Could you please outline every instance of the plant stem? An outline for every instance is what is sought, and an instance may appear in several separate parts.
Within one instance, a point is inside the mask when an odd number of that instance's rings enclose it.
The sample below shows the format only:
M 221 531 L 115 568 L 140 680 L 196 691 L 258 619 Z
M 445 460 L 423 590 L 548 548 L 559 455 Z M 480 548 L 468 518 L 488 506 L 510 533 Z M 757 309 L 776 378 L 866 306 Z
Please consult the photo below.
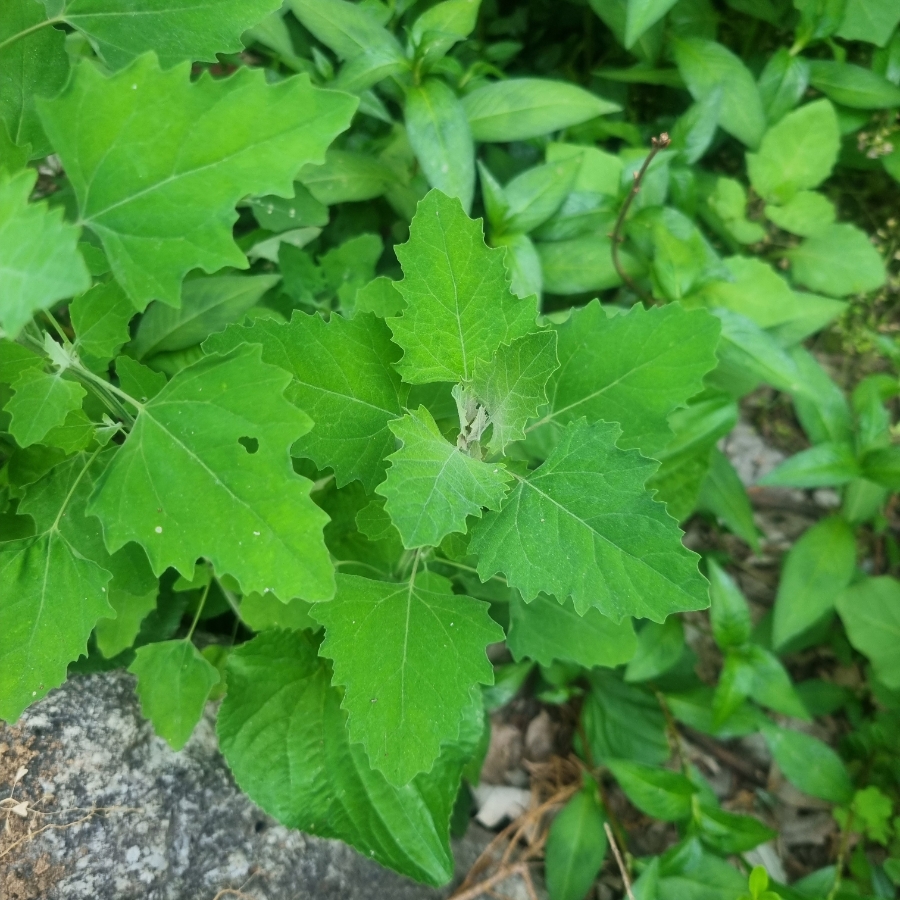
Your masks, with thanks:
M 8 46 L 14 43 L 18 40 L 49 25 L 53 25 L 61 23 L 65 20 L 62 17 L 58 16 L 43 21 L 13 35 L 0 43 L 0 52 Z
M 184 638 L 185 642 L 190 642 L 203 610 L 210 590 L 213 578 L 211 576 L 209 581 L 206 586 L 199 602 L 192 624 L 186 637 Z
M 659 152 L 669 146 L 670 140 L 668 133 L 664 132 L 659 137 L 651 138 L 651 148 L 640 169 L 633 175 L 633 184 L 626 198 L 621 207 L 611 235 L 612 243 L 612 257 L 614 266 L 619 276 L 626 285 L 646 303 L 652 304 L 656 301 L 652 296 L 640 289 L 623 267 L 619 257 L 619 245 L 624 239 L 622 232 L 628 212 L 636 196 L 639 192 L 642 182 L 653 160 Z

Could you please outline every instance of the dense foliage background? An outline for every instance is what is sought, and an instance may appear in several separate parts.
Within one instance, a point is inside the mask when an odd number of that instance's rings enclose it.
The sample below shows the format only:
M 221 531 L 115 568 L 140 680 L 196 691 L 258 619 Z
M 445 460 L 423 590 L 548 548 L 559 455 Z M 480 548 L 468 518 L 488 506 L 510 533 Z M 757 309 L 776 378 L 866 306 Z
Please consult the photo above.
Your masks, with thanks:
M 209 697 L 220 698 L 219 741 L 242 789 L 286 824 L 342 839 L 413 878 L 439 885 L 453 873 L 447 831 L 464 829 L 492 733 L 516 718 L 552 722 L 553 745 L 529 767 L 534 808 L 503 834 L 523 863 L 543 859 L 551 900 L 575 900 L 613 885 L 644 900 L 895 897 L 900 880 L 900 548 L 894 491 L 900 489 L 900 448 L 896 445 L 900 142 L 900 4 L 895 0 L 448 0 L 444 1 L 228 0 L 182 5 L 173 0 L 0 0 L 0 715 L 10 721 L 71 673 L 129 666 L 146 715 L 175 749 L 185 745 Z M 748 490 L 735 468 L 734 429 L 751 426 L 787 457 Z

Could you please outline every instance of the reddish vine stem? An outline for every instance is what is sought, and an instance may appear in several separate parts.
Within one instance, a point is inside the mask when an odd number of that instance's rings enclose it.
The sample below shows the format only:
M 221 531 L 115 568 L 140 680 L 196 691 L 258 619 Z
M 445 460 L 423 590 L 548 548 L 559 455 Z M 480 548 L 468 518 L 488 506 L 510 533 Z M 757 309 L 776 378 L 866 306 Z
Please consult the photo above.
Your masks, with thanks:
M 619 255 L 619 246 L 624 240 L 622 232 L 628 212 L 641 187 L 642 182 L 653 160 L 660 151 L 668 147 L 671 141 L 668 133 L 664 132 L 658 136 L 651 139 L 651 149 L 640 168 L 633 176 L 633 184 L 626 198 L 621 207 L 611 235 L 612 243 L 612 258 L 614 266 L 621 280 L 636 294 L 645 302 L 651 304 L 655 302 L 654 298 L 639 287 L 625 270 L 621 263 Z

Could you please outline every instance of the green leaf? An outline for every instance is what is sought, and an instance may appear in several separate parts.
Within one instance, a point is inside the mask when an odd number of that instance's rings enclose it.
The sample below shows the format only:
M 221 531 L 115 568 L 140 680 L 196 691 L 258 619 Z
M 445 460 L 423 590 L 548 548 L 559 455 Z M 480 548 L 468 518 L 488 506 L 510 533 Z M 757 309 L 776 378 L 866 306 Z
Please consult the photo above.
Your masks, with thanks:
M 580 166 L 571 190 L 582 193 L 608 194 L 616 198 L 620 192 L 623 169 L 623 163 L 620 157 L 591 146 L 551 142 L 546 149 L 546 163 L 557 163 L 576 158 L 580 161 Z
M 772 635 L 775 648 L 781 647 L 816 624 L 833 609 L 836 598 L 850 583 L 856 569 L 856 544 L 854 532 L 844 519 L 837 515 L 825 519 L 810 528 L 790 550 L 785 561 L 775 603 Z
M 313 88 L 305 75 L 267 85 L 263 71 L 242 67 L 232 77 L 215 80 L 207 75 L 192 83 L 188 63 L 163 72 L 151 53 L 111 77 L 84 60 L 59 98 L 38 104 L 43 124 L 64 165 L 76 197 L 81 222 L 101 239 L 116 278 L 139 309 L 155 298 L 177 307 L 180 301 L 182 278 L 193 267 L 211 272 L 228 265 L 246 269 L 248 263 L 231 238 L 235 204 L 246 194 L 293 195 L 293 175 L 304 162 L 320 161 L 329 142 L 346 127 L 356 105 L 352 97 Z
M 677 304 L 646 310 L 636 305 L 627 314 L 610 316 L 596 300 L 573 312 L 568 321 L 557 328 L 559 336 L 558 351 L 560 366 L 549 383 L 550 410 L 537 424 L 554 421 L 562 425 L 584 416 L 591 422 L 602 420 L 619 423 L 622 431 L 619 447 L 640 449 L 647 456 L 658 452 L 669 442 L 672 433 L 668 423 L 669 413 L 703 389 L 703 376 L 716 366 L 715 351 L 719 333 L 718 323 L 704 311 L 686 311 Z
M 862 459 L 863 476 L 895 491 L 900 489 L 900 448 L 895 446 L 871 450 Z
M 317 630 L 318 625 L 310 615 L 312 605 L 301 599 L 295 598 L 285 603 L 271 593 L 251 593 L 241 599 L 240 608 L 240 617 L 242 622 L 255 631 L 262 631 L 274 628 L 281 628 L 293 630 Z
M 485 245 L 480 220 L 472 220 L 465 213 L 458 200 L 433 189 L 419 204 L 410 228 L 410 240 L 395 249 L 406 277 L 395 285 L 408 303 L 401 316 L 387 320 L 396 342 L 405 352 L 396 367 L 406 382 L 417 384 L 439 381 L 469 381 L 472 377 L 477 360 L 489 361 L 499 346 L 535 330 L 536 307 L 533 300 L 518 299 L 509 291 L 503 249 L 490 249 Z
M 788 47 L 780 47 L 769 59 L 759 77 L 758 85 L 760 94 L 769 123 L 774 124 L 795 107 L 806 91 L 809 81 L 809 65 L 807 60 L 801 56 L 790 53 Z
M 801 236 L 813 236 L 828 229 L 835 221 L 836 211 L 831 201 L 819 193 L 810 191 L 799 191 L 784 206 L 765 205 L 765 215 L 775 224 L 782 229 Z
M 682 546 L 677 525 L 643 487 L 656 465 L 633 450 L 620 450 L 616 443 L 621 434 L 617 425 L 604 422 L 589 425 L 584 420 L 569 425 L 547 460 L 526 478 L 519 477 L 500 512 L 489 512 L 474 527 L 469 551 L 479 556 L 478 573 L 483 580 L 501 571 L 527 602 L 543 591 L 563 600 L 571 597 L 580 615 L 593 607 L 617 621 L 627 614 L 661 622 L 672 612 L 706 607 L 706 583 L 696 570 L 696 556 Z
M 469 210 L 473 199 L 475 176 L 474 148 L 465 111 L 455 94 L 444 81 L 437 78 L 428 78 L 420 85 L 411 87 L 407 93 L 404 114 L 409 142 L 430 185 L 448 196 L 459 199 L 464 209 Z
M 401 444 L 400 449 L 388 457 L 391 464 L 385 481 L 374 490 L 386 498 L 385 507 L 402 538 L 405 547 L 437 546 L 450 532 L 467 532 L 467 516 L 481 516 L 482 507 L 499 510 L 512 477 L 500 463 L 487 463 L 468 455 L 444 438 L 427 408 L 422 406 L 388 425 Z
M 798 192 L 816 187 L 831 173 L 837 158 L 841 142 L 835 110 L 828 100 L 820 100 L 805 105 L 791 112 L 766 131 L 757 153 L 747 153 L 748 173 L 753 186 L 764 199 L 776 203 L 786 203 Z
M 640 688 L 622 682 L 616 674 L 596 668 L 588 677 L 591 687 L 582 710 L 582 723 L 595 763 L 605 763 L 611 759 L 625 759 L 657 766 L 669 758 L 670 750 L 666 735 L 665 718 L 657 700 L 652 694 Z
M 19 505 L 19 514 L 31 516 L 35 524 L 35 536 L 0 544 L 0 718 L 13 723 L 25 708 L 65 681 L 67 664 L 86 652 L 88 637 L 97 621 L 114 613 L 107 599 L 107 587 L 112 577 L 110 556 L 105 551 L 97 522 L 83 515 L 94 477 L 106 462 L 105 458 L 89 471 L 93 458 L 73 457 L 27 488 L 25 499 Z
M 328 322 L 318 316 L 296 312 L 288 324 L 261 319 L 248 326 L 234 326 L 208 340 L 204 347 L 210 352 L 225 352 L 245 342 L 263 345 L 263 360 L 292 374 L 292 380 L 286 396 L 311 415 L 316 424 L 310 433 L 299 439 L 292 452 L 310 457 L 320 469 L 333 467 L 338 487 L 359 478 L 369 492 L 383 479 L 386 466 L 383 458 L 396 445 L 388 424 L 402 414 L 408 391 L 392 368 L 399 355 L 383 323 L 370 314 L 361 314 L 350 320 L 334 314 Z
M 30 156 L 43 157 L 52 151 L 43 130 L 35 108 L 36 97 L 55 95 L 65 85 L 69 72 L 69 61 L 65 48 L 66 41 L 64 32 L 53 27 L 41 27 L 47 19 L 42 5 L 34 0 L 1 0 L 0 5 L 0 131 L 5 130 L 14 145 L 29 146 Z M 0 247 L 7 242 L 5 238 L 0 241 Z
M 628 663 L 624 675 L 626 682 L 637 682 L 648 681 L 671 669 L 681 657 L 685 649 L 684 632 L 681 620 L 671 615 L 664 623 L 646 622 L 638 633 L 636 652 Z
M 745 598 L 731 577 L 711 559 L 707 559 L 707 566 L 710 585 L 710 618 L 716 643 L 722 650 L 743 645 L 749 640 L 752 629 L 749 607 Z
M 74 299 L 69 305 L 69 312 L 76 334 L 75 350 L 99 361 L 107 361 L 113 358 L 121 347 L 130 340 L 129 322 L 135 315 L 135 308 L 116 281 L 100 282 L 85 293 Z
M 809 713 L 795 689 L 790 676 L 776 656 L 758 645 L 750 644 L 743 655 L 752 670 L 753 675 L 749 694 L 757 703 L 785 715 L 810 721 Z
M 212 334 L 241 319 L 244 313 L 256 305 L 262 296 L 280 280 L 277 275 L 219 275 L 208 277 L 195 277 L 187 279 L 183 284 L 181 305 L 178 309 L 157 301 L 150 304 L 140 321 L 129 351 L 139 360 L 160 352 L 181 350 L 198 344 Z
M 548 667 L 556 660 L 573 662 L 586 668 L 601 666 L 613 668 L 627 662 L 634 654 L 637 644 L 631 619 L 625 617 L 618 624 L 595 609 L 589 609 L 583 616 L 577 612 L 571 599 L 562 604 L 542 593 L 527 604 L 516 593 L 510 601 L 510 623 L 507 644 L 516 662 L 526 657 Z
M 790 457 L 758 481 L 760 485 L 769 486 L 811 488 L 827 486 L 840 486 L 860 476 L 860 468 L 850 444 L 825 442 Z
M 886 275 L 883 261 L 865 232 L 850 224 L 835 224 L 805 240 L 799 246 L 788 251 L 786 255 L 790 261 L 792 274 L 795 281 L 814 290 L 830 296 L 839 297 L 876 290 L 884 284 Z
M 512 179 L 504 188 L 504 196 L 508 207 L 502 223 L 503 230 L 514 233 L 527 233 L 541 225 L 557 211 L 572 188 L 583 164 L 580 153 L 565 158 L 531 168 Z
M 664 821 L 674 822 L 689 818 L 692 810 L 692 797 L 698 790 L 685 775 L 628 760 L 607 760 L 606 764 L 630 801 L 645 814 Z
M 244 202 L 253 212 L 254 217 L 261 228 L 274 232 L 283 232 L 305 226 L 324 226 L 328 224 L 329 218 L 328 208 L 313 197 L 309 190 L 301 182 L 295 182 L 293 198 L 288 199 L 272 195 L 246 198 Z
M 95 425 L 79 407 L 68 413 L 62 423 L 50 429 L 44 437 L 42 443 L 48 446 L 61 448 L 67 455 L 87 448 L 91 443 L 95 435 Z
M 711 452 L 708 471 L 702 484 L 697 498 L 696 509 L 711 513 L 734 534 L 738 536 L 758 552 L 760 535 L 753 517 L 753 510 L 746 490 L 729 458 L 716 447 Z
M 757 819 L 751 816 L 733 814 L 713 807 L 700 805 L 697 818 L 701 840 L 712 849 L 723 854 L 742 853 L 751 850 L 760 844 L 777 837 L 777 833 L 766 826 Z
M 530 139 L 576 125 L 601 115 L 619 111 L 619 106 L 571 83 L 533 78 L 515 78 L 483 85 L 465 96 L 462 101 L 474 141 L 505 142 Z
M 227 672 L 228 691 L 219 712 L 217 729 L 222 750 L 238 784 L 257 804 L 288 826 L 324 837 L 340 838 L 380 863 L 436 886 L 449 880 L 453 871 L 448 825 L 464 764 L 474 750 L 481 733 L 467 722 L 458 744 L 446 746 L 430 772 L 416 777 L 408 786 L 395 788 L 370 767 L 363 747 L 349 742 L 339 689 L 330 686 L 330 671 L 316 656 L 316 645 L 302 633 L 267 632 L 238 648 L 229 657 Z
M 762 731 L 775 760 L 785 777 L 796 787 L 808 795 L 836 803 L 848 803 L 853 795 L 853 789 L 847 770 L 837 753 L 824 743 L 808 734 L 779 727 L 770 724 Z
M 665 15 L 677 0 L 628 0 L 626 18 L 624 42 L 626 49 L 631 49 L 638 39 L 654 24 Z
M 4 408 L 12 415 L 9 430 L 21 448 L 42 442 L 49 431 L 64 422 L 68 413 L 81 407 L 86 391 L 79 383 L 63 378 L 61 371 L 50 375 L 38 368 L 28 368 L 19 374 L 11 386 L 15 393 Z
M 751 148 L 756 148 L 764 135 L 766 120 L 759 91 L 751 74 L 742 61 L 722 44 L 696 37 L 674 39 L 673 46 L 678 68 L 694 100 L 701 100 L 718 88 L 723 92 L 718 124 L 726 131 Z
M 847 631 L 847 636 L 854 647 L 869 658 L 872 663 L 876 678 L 889 688 L 895 690 L 900 689 L 900 656 L 897 652 L 898 639 L 900 639 L 900 583 L 889 576 L 868 578 L 844 591 L 837 597 L 835 604 Z
M 109 590 L 109 602 L 115 614 L 115 618 L 101 618 L 93 629 L 97 647 L 103 656 L 109 660 L 131 647 L 140 631 L 143 620 L 157 607 L 158 585 L 154 584 L 152 589 L 141 595 L 136 595 L 123 590 Z
M 307 164 L 300 171 L 299 178 L 316 200 L 327 206 L 345 202 L 357 202 L 380 197 L 393 179 L 392 171 L 378 160 L 365 154 L 331 149 L 326 152 L 324 164 Z
M 280 5 L 277 0 L 159 0 L 151 4 L 124 3 L 120 0 L 69 0 L 61 14 L 65 22 L 86 33 L 104 60 L 114 68 L 120 68 L 142 53 L 153 50 L 157 55 L 164 69 L 185 61 L 202 61 L 217 62 L 217 53 L 240 53 L 243 49 L 241 35 L 248 29 L 260 22 Z
M 599 873 L 606 855 L 608 842 L 604 827 L 606 817 L 599 796 L 597 785 L 591 777 L 585 775 L 583 788 L 571 798 L 553 820 L 547 839 L 545 851 L 545 873 L 549 895 L 555 900 L 582 900 Z
M 321 531 L 328 517 L 308 498 L 311 482 L 293 473 L 288 452 L 290 445 L 311 426 L 308 417 L 281 395 L 290 380 L 288 373 L 261 362 L 259 346 L 243 346 L 225 356 L 210 356 L 183 370 L 140 409 L 134 425 L 91 500 L 90 512 L 102 520 L 107 545 L 114 550 L 133 540 L 143 546 L 157 575 L 171 565 L 190 578 L 197 558 L 206 557 L 220 574 L 234 575 L 244 593 L 272 591 L 279 597 L 325 600 L 333 595 L 333 572 Z
M 25 170 L 11 176 L 0 166 L 0 325 L 10 339 L 16 337 L 35 312 L 48 309 L 60 300 L 88 290 L 91 283 L 89 273 L 76 247 L 79 229 L 63 220 L 63 209 L 49 210 L 45 203 L 29 204 L 28 199 L 37 178 L 37 171 Z
M 484 647 L 503 639 L 503 630 L 491 620 L 486 603 L 453 593 L 451 583 L 438 576 L 397 584 L 338 574 L 335 600 L 313 606 L 312 615 L 327 631 L 319 652 L 334 661 L 334 684 L 345 687 L 342 708 L 349 713 L 349 741 L 364 745 L 371 767 L 382 773 L 389 783 L 400 788 L 421 773 L 429 771 L 440 754 L 442 744 L 457 741 L 464 711 L 471 703 L 471 693 L 476 684 L 493 684 L 493 671 Z
M 151 721 L 157 734 L 165 739 L 174 750 L 180 750 L 186 743 L 202 715 L 205 704 L 212 689 L 221 680 L 218 672 L 189 640 L 171 640 L 148 644 L 137 649 L 135 658 L 128 670 L 138 678 L 136 690 L 144 716 Z
M 425 40 L 426 58 L 430 61 L 440 58 L 457 42 L 466 38 L 476 27 L 481 0 L 443 0 L 425 11 L 414 22 L 412 28 L 412 38 L 417 45 L 421 45 Z
M 879 109 L 900 106 L 900 88 L 890 82 L 882 76 L 868 69 L 846 63 L 826 60 L 809 60 L 810 83 L 836 103 L 855 109 Z
M 352 59 L 368 53 L 403 59 L 403 52 L 395 37 L 381 26 L 374 10 L 345 0 L 290 0 L 290 8 L 301 23 L 319 40 L 333 50 L 343 59 Z
M 357 313 L 371 312 L 379 318 L 384 319 L 400 315 L 406 304 L 404 298 L 396 288 L 396 282 L 385 276 L 380 276 L 357 290 L 353 309 Z
M 126 356 L 119 356 L 115 362 L 115 367 L 121 389 L 127 394 L 143 403 L 155 396 L 167 383 L 166 377 L 162 372 L 157 372 Z
M 660 860 L 657 897 L 673 900 L 732 900 L 746 890 L 746 878 L 730 864 L 720 857 L 704 851 L 698 839 L 694 838 L 673 846 Z
M 592 234 L 567 240 L 557 240 L 539 243 L 536 247 L 541 265 L 544 290 L 550 293 L 564 295 L 603 290 L 621 285 L 621 279 L 613 264 L 611 253 L 611 241 L 608 237 Z M 627 273 L 633 267 L 632 259 L 622 252 L 620 258 Z
M 900 20 L 900 10 L 892 0 L 847 0 L 843 19 L 836 35 L 846 40 L 862 40 L 882 47 L 886 45 Z
M 502 453 L 508 443 L 524 439 L 526 424 L 547 401 L 546 386 L 549 378 L 558 367 L 556 333 L 548 330 L 524 336 L 499 347 L 490 363 L 477 363 L 472 383 L 472 391 L 487 411 L 493 429 L 487 449 L 492 453 Z

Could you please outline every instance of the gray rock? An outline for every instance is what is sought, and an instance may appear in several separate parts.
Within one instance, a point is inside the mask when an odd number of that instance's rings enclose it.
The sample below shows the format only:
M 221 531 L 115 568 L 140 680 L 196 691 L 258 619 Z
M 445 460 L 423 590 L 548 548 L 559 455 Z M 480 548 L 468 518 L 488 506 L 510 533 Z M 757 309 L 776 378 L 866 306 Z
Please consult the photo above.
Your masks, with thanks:
M 183 752 L 173 753 L 141 716 L 130 674 L 119 671 L 75 678 L 27 711 L 14 729 L 0 723 L 0 798 L 14 797 L 0 805 L 0 899 L 7 900 L 223 900 L 227 897 L 257 900 L 374 900 L 435 900 L 450 893 L 422 887 L 383 868 L 339 842 L 314 838 L 282 827 L 254 806 L 236 787 L 216 745 L 213 716 L 210 710 Z M 470 866 L 491 835 L 474 827 L 455 848 L 460 874 Z M 24 766 L 28 771 L 14 786 L 16 775 Z M 27 808 L 11 809 L 16 801 L 27 801 Z

